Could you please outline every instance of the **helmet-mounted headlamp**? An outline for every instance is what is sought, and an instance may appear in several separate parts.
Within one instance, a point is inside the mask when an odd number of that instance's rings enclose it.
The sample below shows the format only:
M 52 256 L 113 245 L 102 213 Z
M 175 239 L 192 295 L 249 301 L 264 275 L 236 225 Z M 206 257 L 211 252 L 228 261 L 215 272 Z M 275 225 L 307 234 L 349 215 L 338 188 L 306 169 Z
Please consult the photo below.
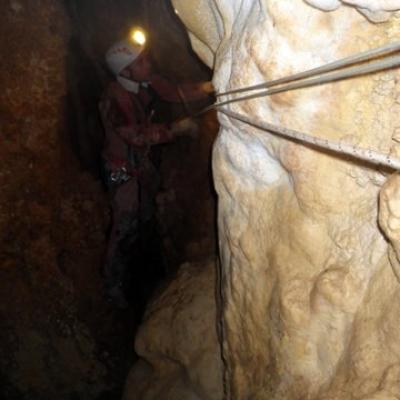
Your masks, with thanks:
M 136 45 L 143 46 L 145 45 L 147 39 L 146 34 L 144 30 L 140 28 L 135 28 L 131 30 L 129 36 L 130 41 Z

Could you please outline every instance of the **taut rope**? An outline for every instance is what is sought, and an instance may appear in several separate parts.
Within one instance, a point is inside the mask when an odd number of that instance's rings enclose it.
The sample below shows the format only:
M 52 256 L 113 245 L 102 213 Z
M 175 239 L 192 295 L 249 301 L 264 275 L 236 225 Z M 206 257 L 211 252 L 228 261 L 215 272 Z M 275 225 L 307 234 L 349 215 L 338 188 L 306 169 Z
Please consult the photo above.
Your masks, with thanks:
M 221 93 L 217 93 L 217 97 L 226 96 L 239 93 L 258 91 L 254 93 L 229 99 L 215 103 L 201 111 L 198 115 L 210 110 L 215 109 L 233 118 L 262 130 L 268 131 L 278 135 L 338 153 L 343 154 L 378 165 L 383 165 L 396 170 L 400 170 L 400 159 L 387 154 L 345 143 L 324 139 L 291 129 L 271 124 L 230 110 L 223 106 L 233 103 L 268 96 L 275 94 L 341 80 L 377 72 L 400 66 L 400 55 L 390 55 L 400 50 L 400 43 L 397 42 L 353 55 L 349 57 L 306 71 L 282 78 L 242 88 L 234 89 Z M 367 64 L 357 65 L 353 64 L 375 60 Z

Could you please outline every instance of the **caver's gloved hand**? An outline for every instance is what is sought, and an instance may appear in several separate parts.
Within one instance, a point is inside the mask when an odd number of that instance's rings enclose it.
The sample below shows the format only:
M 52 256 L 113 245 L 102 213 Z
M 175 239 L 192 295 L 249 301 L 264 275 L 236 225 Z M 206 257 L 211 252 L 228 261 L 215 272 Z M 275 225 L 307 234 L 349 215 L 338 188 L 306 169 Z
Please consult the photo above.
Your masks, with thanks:
M 198 136 L 199 127 L 197 123 L 195 122 L 193 118 L 185 118 L 171 124 L 170 131 L 175 137 L 184 136 L 188 136 L 194 138 Z
M 201 84 L 201 90 L 206 94 L 211 94 L 215 93 L 215 89 L 212 82 L 210 81 L 206 81 Z

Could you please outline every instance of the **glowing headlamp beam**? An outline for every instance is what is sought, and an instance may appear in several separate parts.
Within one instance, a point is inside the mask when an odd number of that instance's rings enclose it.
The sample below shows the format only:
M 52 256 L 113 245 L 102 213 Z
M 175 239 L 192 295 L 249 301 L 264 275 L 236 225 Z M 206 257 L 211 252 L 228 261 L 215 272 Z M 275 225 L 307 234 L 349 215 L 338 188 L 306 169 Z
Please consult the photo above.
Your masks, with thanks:
M 143 46 L 146 42 L 146 36 L 143 30 L 137 29 L 135 29 L 131 31 L 130 37 L 132 41 L 136 44 Z

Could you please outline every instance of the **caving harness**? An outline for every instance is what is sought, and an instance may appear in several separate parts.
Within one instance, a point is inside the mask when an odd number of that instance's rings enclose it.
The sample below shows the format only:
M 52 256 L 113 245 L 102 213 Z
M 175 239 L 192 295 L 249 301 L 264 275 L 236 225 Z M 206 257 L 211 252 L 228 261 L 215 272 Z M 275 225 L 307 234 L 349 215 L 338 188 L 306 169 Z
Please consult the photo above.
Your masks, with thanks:
M 294 90 L 369 74 L 394 68 L 400 66 L 400 55 L 396 54 L 400 49 L 400 43 L 396 42 L 370 50 L 356 54 L 322 66 L 286 77 L 250 86 L 230 90 L 215 94 L 217 98 L 228 97 L 224 100 L 220 100 L 197 113 L 199 115 L 214 109 L 230 117 L 257 128 L 286 138 L 338 153 L 344 154 L 371 163 L 388 167 L 400 171 L 400 159 L 388 154 L 342 142 L 317 137 L 291 129 L 269 123 L 257 118 L 247 116 L 224 107 L 229 104 L 253 99 Z M 244 93 L 251 93 L 237 97 L 229 98 L 230 96 Z

